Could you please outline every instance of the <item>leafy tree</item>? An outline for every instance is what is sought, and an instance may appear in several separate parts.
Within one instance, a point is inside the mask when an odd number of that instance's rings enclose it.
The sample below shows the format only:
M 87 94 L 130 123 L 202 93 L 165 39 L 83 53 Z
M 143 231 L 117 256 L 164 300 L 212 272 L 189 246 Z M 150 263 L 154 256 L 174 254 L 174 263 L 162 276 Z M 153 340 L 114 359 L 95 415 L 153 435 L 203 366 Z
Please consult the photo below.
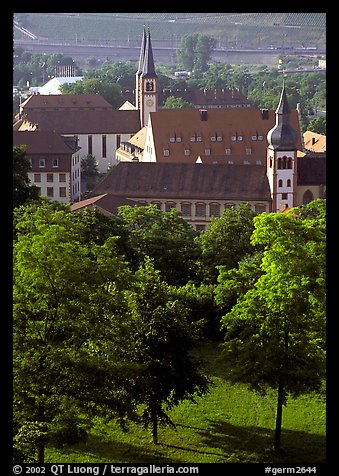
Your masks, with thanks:
M 179 97 L 169 96 L 166 100 L 165 104 L 164 104 L 163 108 L 172 109 L 189 108 L 193 108 L 196 106 L 195 105 L 186 101 Z
M 226 365 L 229 369 L 229 379 L 233 382 L 242 382 L 247 384 L 250 388 L 263 394 L 270 388 L 277 390 L 277 408 L 274 447 L 279 451 L 281 444 L 282 410 L 287 401 L 289 395 L 296 396 L 317 390 L 321 387 L 325 369 L 325 235 L 322 227 L 314 227 L 314 220 L 304 219 L 292 212 L 287 214 L 262 214 L 254 218 L 255 229 L 251 240 L 254 245 L 264 246 L 264 255 L 261 265 L 263 273 L 246 294 L 242 295 L 230 312 L 223 317 L 222 323 L 225 334 L 224 352 Z
M 86 184 L 86 189 L 91 191 L 94 187 L 99 176 L 98 165 L 96 159 L 93 155 L 89 154 L 88 154 L 81 159 L 81 169 L 82 179 Z
M 253 253 L 254 251 L 250 241 L 250 238 L 254 228 L 253 219 L 256 215 L 247 204 L 243 204 L 236 208 L 226 209 L 220 218 L 215 218 L 211 223 L 208 229 L 202 233 L 197 239 L 202 249 L 201 268 L 203 278 L 212 283 L 216 283 L 218 271 L 217 267 L 222 265 L 227 269 L 231 269 L 235 268 L 240 260 L 249 253 Z
M 119 416 L 131 410 L 126 394 L 123 399 L 118 389 L 125 379 L 125 374 L 121 369 L 115 351 L 120 343 L 113 338 L 117 333 L 113 330 L 116 323 L 120 321 L 124 308 L 121 291 L 127 288 L 129 273 L 126 265 L 118 255 L 114 237 L 108 238 L 103 245 L 85 244 L 84 231 L 78 217 L 63 209 L 46 204 L 40 207 L 17 210 L 16 224 L 17 238 L 14 244 L 14 415 L 17 448 L 22 450 L 26 443 L 37 450 L 37 456 L 30 455 L 42 463 L 44 459 L 44 448 L 48 441 L 60 444 L 84 438 L 89 421 L 86 415 L 90 415 L 94 408 L 108 408 L 110 412 Z
M 128 360 L 138 366 L 132 391 L 136 404 L 141 407 L 143 424 L 146 428 L 150 427 L 154 444 L 158 444 L 158 425 L 174 424 L 166 412 L 184 400 L 189 400 L 195 402 L 195 397 L 208 392 L 209 380 L 203 375 L 200 364 L 190 353 L 191 349 L 195 346 L 199 335 L 194 325 L 187 322 L 185 309 L 171 295 L 169 286 L 160 277 L 160 273 L 156 271 L 150 261 L 146 261 L 144 265 L 137 271 L 135 284 L 126 294 L 130 314 L 129 321 L 128 356 Z
M 200 252 L 199 245 L 193 240 L 197 235 L 196 231 L 182 218 L 177 210 L 173 208 L 168 212 L 159 211 L 155 205 L 149 206 L 136 207 L 126 206 L 119 207 L 118 216 L 122 218 L 124 227 L 129 233 L 128 245 L 132 252 L 129 261 L 133 263 L 136 269 L 147 257 L 153 258 L 155 268 L 160 271 L 162 276 L 169 284 L 178 285 L 184 284 L 191 279 L 196 279 L 197 267 L 196 261 Z
M 28 177 L 28 171 L 30 170 L 30 166 L 29 161 L 26 154 L 26 146 L 22 146 L 18 147 L 13 147 L 13 204 L 14 208 L 24 203 L 29 200 L 35 200 L 39 198 L 39 191 L 37 187 L 33 185 L 30 185 L 30 181 Z
M 309 123 L 307 129 L 310 131 L 317 132 L 315 133 L 326 135 L 326 117 L 324 116 L 318 116 Z
M 103 80 L 96 78 L 89 79 L 85 79 L 72 84 L 65 84 L 60 87 L 62 94 L 100 94 L 108 102 L 115 108 L 119 107 L 122 103 L 122 96 L 121 87 L 117 84 L 112 83 L 107 80 Z
M 183 66 L 185 70 L 194 71 L 195 75 L 198 75 L 208 70 L 208 61 L 210 60 L 212 52 L 216 45 L 216 40 L 212 37 L 198 33 L 184 35 L 181 39 L 180 48 L 177 53 L 180 62 Z
M 222 308 L 218 306 L 214 298 L 214 293 L 215 285 L 211 284 L 189 282 L 182 286 L 171 287 L 171 294 L 177 298 L 187 311 L 187 321 L 190 323 L 195 323 L 201 330 L 203 338 L 214 340 L 218 340 L 222 339 L 223 335 L 220 330 L 220 319 L 224 313 Z

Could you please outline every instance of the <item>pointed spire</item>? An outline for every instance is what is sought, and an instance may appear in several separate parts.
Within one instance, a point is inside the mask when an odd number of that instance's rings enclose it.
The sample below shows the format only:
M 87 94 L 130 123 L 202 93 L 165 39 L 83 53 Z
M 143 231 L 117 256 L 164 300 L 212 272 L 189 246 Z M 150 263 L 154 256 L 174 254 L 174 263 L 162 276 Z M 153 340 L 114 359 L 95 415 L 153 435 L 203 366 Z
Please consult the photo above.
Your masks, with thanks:
M 290 108 L 287 99 L 285 87 L 285 82 L 283 82 L 283 86 L 278 106 L 275 112 L 276 116 L 276 122 L 274 127 L 268 132 L 267 137 L 268 142 L 269 146 L 274 149 L 281 150 L 293 150 L 297 148 L 298 135 L 297 133 L 290 124 Z
M 151 78 L 157 77 L 155 71 L 153 55 L 152 47 L 151 42 L 150 31 L 148 28 L 148 31 L 145 48 L 144 61 L 141 76 L 144 77 L 153 77 Z
M 138 69 L 136 74 L 139 75 L 142 73 L 143 66 L 144 62 L 145 55 L 146 41 L 146 33 L 145 26 L 144 26 L 142 39 L 140 53 Z
M 275 112 L 277 113 L 275 114 L 289 114 L 290 112 L 290 110 L 289 105 L 287 100 L 285 84 L 285 80 L 283 80 L 283 86 L 281 94 L 279 103 L 277 108 Z

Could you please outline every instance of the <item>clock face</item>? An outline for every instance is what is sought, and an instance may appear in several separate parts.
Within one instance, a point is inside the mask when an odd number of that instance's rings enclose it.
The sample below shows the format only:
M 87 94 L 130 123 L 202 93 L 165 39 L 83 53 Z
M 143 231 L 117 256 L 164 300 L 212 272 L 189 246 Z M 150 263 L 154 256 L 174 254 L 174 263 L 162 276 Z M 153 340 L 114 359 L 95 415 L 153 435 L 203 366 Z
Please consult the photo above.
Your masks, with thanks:
M 147 106 L 151 107 L 152 105 L 153 107 L 154 101 L 152 99 L 148 99 L 146 102 Z

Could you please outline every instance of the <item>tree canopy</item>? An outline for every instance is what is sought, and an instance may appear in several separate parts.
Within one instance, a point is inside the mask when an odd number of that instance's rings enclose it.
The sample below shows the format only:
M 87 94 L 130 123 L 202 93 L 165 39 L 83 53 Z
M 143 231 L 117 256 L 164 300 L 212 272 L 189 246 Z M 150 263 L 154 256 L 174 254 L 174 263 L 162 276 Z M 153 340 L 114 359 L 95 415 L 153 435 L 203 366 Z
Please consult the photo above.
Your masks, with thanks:
M 286 214 L 261 214 L 254 218 L 255 227 L 251 240 L 252 244 L 263 246 L 264 250 L 261 266 L 262 273 L 254 284 L 245 294 L 241 293 L 235 305 L 222 319 L 222 327 L 225 333 L 224 354 L 230 380 L 234 382 L 244 382 L 252 389 L 265 394 L 267 388 L 277 389 L 277 414 L 274 446 L 279 450 L 282 418 L 282 406 L 286 405 L 288 395 L 295 396 L 319 389 L 325 376 L 325 236 L 324 229 L 319 226 L 315 227 L 315 221 L 303 218 L 293 210 Z M 231 276 L 223 275 L 220 279 L 219 287 L 228 286 L 227 281 Z

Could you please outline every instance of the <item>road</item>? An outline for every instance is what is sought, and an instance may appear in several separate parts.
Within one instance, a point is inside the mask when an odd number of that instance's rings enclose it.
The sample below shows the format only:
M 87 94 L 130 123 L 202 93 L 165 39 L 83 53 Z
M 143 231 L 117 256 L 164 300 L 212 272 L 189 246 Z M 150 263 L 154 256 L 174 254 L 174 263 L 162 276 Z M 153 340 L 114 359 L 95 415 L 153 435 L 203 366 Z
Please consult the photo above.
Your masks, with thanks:
M 14 47 L 22 46 L 25 50 L 37 53 L 44 53 L 51 54 L 60 53 L 71 57 L 80 62 L 84 62 L 87 58 L 108 59 L 112 61 L 138 61 L 140 52 L 140 45 L 121 44 L 119 45 L 96 45 L 42 41 L 35 41 L 23 39 L 14 39 Z M 251 63 L 256 64 L 277 64 L 277 58 L 282 52 L 281 50 L 271 49 L 250 49 L 218 48 L 213 51 L 212 59 L 226 63 L 237 64 Z M 172 45 L 170 41 L 167 46 L 158 46 L 155 44 L 152 45 L 154 57 L 157 61 L 176 62 L 176 53 L 178 48 Z M 325 52 L 310 50 L 304 50 L 302 54 L 306 55 L 325 54 Z M 295 50 L 287 54 L 301 54 L 300 51 Z

